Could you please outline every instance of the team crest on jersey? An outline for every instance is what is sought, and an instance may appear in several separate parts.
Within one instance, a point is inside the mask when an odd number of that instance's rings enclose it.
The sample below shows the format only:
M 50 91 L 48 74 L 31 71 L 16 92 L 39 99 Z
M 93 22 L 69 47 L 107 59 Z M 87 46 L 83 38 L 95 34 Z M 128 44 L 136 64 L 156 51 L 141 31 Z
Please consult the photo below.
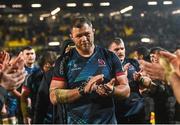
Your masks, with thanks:
M 105 61 L 102 59 L 98 59 L 98 65 L 101 67 L 105 67 L 106 65 Z

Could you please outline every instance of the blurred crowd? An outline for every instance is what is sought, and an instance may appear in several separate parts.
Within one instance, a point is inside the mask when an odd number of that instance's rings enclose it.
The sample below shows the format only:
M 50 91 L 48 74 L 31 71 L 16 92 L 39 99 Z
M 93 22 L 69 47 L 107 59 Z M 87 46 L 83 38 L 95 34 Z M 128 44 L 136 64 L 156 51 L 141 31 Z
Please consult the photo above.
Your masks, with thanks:
M 120 15 L 112 16 L 105 16 L 99 17 L 101 16 L 91 14 L 89 17 L 91 19 L 94 26 L 96 30 L 95 32 L 96 36 L 96 44 L 103 46 L 107 46 L 109 40 L 117 36 L 119 36 L 124 39 L 128 47 L 134 48 L 140 44 L 142 44 L 148 47 L 157 46 L 161 46 L 171 51 L 174 51 L 180 42 L 179 33 L 178 31 L 180 26 L 179 22 L 180 18 L 176 15 L 162 15 L 155 13 L 148 13 L 141 17 L 124 17 Z M 59 41 L 61 42 L 69 38 L 70 26 L 70 22 L 75 15 L 71 14 L 67 16 L 57 16 L 55 20 L 51 21 L 45 18 L 42 22 L 35 19 L 30 18 L 26 23 L 5 19 L 0 18 L 3 25 L 0 26 L 0 40 L 1 45 L 9 46 L 7 41 L 20 41 L 21 43 L 20 45 L 24 44 L 23 41 L 25 39 L 27 43 L 26 44 L 38 46 L 48 46 L 48 43 L 52 41 Z M 150 38 L 152 43 L 141 43 L 141 39 L 142 37 Z

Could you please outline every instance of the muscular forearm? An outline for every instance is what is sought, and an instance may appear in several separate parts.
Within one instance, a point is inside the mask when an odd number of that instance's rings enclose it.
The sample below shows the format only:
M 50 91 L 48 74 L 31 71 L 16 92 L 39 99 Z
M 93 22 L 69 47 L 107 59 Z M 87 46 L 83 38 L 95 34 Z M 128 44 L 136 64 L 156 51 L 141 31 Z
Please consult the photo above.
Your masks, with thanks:
M 55 104 L 59 102 L 60 103 L 69 103 L 73 102 L 81 97 L 81 95 L 79 93 L 78 89 L 74 89 L 70 90 L 66 89 L 53 89 L 52 91 L 51 89 L 50 95 L 50 99 L 53 104 Z
M 175 96 L 178 102 L 180 103 L 180 90 L 179 92 L 180 88 L 180 77 L 175 73 L 173 73 L 169 79 L 169 81 L 171 85 Z
M 27 108 L 28 110 L 28 104 L 27 99 L 23 96 L 21 96 L 21 104 L 20 102 L 21 106 L 21 110 L 22 110 L 23 117 L 28 117 L 29 115 Z

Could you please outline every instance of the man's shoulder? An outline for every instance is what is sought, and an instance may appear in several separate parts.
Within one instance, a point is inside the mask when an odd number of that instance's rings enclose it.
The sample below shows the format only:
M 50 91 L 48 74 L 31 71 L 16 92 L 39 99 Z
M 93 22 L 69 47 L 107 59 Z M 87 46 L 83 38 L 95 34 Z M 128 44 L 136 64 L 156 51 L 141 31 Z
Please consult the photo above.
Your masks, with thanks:
M 134 66 L 137 70 L 141 70 L 139 68 L 139 64 L 138 60 L 130 58 L 125 58 L 125 64 L 128 63 L 129 63 Z
M 96 46 L 97 51 L 99 51 L 103 53 L 103 54 L 107 54 L 109 56 L 113 54 L 114 53 L 110 51 L 106 48 L 104 48 L 100 46 Z

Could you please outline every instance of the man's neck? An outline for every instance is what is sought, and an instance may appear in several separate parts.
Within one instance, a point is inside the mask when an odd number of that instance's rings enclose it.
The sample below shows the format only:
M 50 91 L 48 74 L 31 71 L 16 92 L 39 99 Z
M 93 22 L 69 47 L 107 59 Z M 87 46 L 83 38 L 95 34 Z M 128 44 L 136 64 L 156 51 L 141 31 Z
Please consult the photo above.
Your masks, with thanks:
M 84 51 L 80 50 L 77 48 L 76 49 L 81 56 L 86 57 L 90 57 L 94 52 L 95 48 L 94 44 L 88 51 Z
M 26 64 L 26 67 L 31 68 L 33 68 L 34 64 Z

